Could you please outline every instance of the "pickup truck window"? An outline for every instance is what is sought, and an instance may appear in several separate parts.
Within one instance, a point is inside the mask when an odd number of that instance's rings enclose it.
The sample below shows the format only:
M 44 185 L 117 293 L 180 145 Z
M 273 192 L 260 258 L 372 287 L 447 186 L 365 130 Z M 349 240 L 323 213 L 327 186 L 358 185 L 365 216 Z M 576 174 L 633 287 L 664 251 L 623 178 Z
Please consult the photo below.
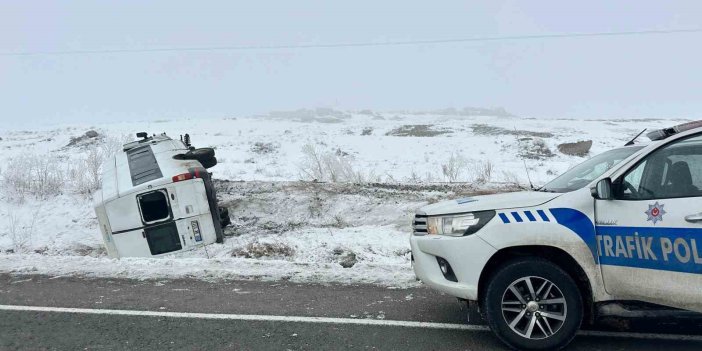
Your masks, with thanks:
M 570 192 L 582 188 L 603 174 L 617 164 L 643 148 L 643 146 L 631 146 L 612 150 L 599 154 L 572 168 L 539 189 L 540 191 L 555 192 Z
M 665 146 L 653 152 L 623 176 L 617 198 L 624 200 L 644 200 L 702 196 L 702 136 L 697 136 L 681 140 Z

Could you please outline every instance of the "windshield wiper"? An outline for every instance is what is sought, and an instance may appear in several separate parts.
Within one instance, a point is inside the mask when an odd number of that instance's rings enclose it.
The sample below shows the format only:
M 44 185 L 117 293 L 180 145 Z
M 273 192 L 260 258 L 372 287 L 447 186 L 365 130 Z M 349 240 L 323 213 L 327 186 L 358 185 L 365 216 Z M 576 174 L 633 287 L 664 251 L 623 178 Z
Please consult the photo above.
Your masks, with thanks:
M 550 190 L 542 187 L 540 188 L 534 189 L 535 191 L 544 192 L 552 193 L 556 193 L 558 191 L 552 190 Z

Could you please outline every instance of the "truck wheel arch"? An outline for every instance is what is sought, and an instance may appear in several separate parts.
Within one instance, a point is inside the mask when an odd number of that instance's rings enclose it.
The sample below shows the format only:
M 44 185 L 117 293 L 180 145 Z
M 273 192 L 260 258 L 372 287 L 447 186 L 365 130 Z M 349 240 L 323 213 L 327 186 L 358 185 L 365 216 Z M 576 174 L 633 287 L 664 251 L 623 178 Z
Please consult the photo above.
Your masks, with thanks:
M 530 245 L 528 246 L 516 246 L 504 248 L 496 252 L 488 261 L 480 275 L 478 286 L 478 293 L 479 305 L 483 311 L 482 305 L 489 280 L 495 271 L 504 264 L 516 258 L 532 256 L 547 260 L 557 265 L 571 276 L 576 282 L 581 291 L 585 316 L 584 314 L 583 323 L 592 324 L 595 318 L 595 308 L 591 283 L 589 278 L 578 262 L 567 252 L 557 247 L 541 245 Z

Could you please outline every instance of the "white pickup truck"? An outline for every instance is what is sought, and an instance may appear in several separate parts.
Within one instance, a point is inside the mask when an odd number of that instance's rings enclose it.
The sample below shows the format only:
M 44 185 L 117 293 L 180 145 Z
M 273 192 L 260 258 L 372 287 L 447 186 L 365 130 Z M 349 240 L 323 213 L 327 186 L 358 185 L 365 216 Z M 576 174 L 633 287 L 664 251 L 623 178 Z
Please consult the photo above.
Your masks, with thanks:
M 461 299 L 476 302 L 492 331 L 504 342 L 515 349 L 534 350 L 551 350 L 563 348 L 571 341 L 583 323 L 592 322 L 603 309 L 616 303 L 681 309 L 702 313 L 702 120 L 648 133 L 651 143 L 627 146 L 602 153 L 576 166 L 537 190 L 467 198 L 428 205 L 417 211 L 411 236 L 412 260 L 415 274 L 427 285 Z

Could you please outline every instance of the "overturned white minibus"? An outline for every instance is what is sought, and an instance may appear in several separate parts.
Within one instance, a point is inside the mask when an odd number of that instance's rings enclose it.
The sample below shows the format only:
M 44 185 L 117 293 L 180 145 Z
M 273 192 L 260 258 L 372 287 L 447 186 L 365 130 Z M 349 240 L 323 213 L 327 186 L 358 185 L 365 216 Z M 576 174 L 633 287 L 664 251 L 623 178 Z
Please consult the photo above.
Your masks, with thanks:
M 219 209 L 210 173 L 205 170 L 217 164 L 213 149 L 208 148 L 196 149 L 190 145 L 190 139 L 187 134 L 179 140 L 174 140 L 164 134 L 149 136 L 145 133 L 137 133 L 138 140 L 124 145 L 122 150 L 103 166 L 102 187 L 95 197 L 95 211 L 108 255 L 113 258 L 126 257 L 154 257 L 187 250 L 200 246 L 223 241 L 223 227 L 229 224 L 228 212 L 225 208 Z

